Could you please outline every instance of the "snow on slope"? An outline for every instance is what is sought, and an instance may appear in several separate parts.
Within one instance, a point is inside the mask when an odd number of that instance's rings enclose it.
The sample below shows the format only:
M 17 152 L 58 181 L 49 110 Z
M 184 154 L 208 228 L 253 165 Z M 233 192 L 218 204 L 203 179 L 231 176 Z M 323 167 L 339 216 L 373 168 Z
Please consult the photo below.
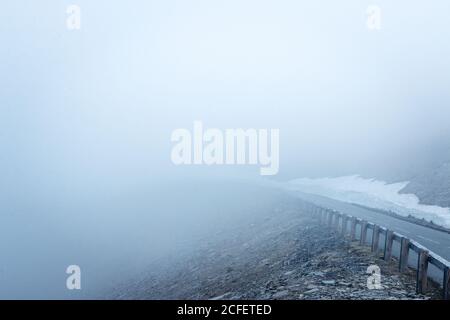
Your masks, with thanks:
M 288 190 L 296 190 L 308 193 L 317 194 L 338 200 L 391 211 L 404 216 L 412 215 L 418 218 L 423 218 L 446 227 L 450 227 L 450 208 L 446 208 L 437 206 L 420 204 L 417 196 L 413 194 L 399 194 L 400 190 L 404 188 L 409 182 L 389 183 L 373 179 L 366 179 L 357 175 L 332 178 L 320 178 L 316 179 L 304 178 L 292 180 L 287 183 Z

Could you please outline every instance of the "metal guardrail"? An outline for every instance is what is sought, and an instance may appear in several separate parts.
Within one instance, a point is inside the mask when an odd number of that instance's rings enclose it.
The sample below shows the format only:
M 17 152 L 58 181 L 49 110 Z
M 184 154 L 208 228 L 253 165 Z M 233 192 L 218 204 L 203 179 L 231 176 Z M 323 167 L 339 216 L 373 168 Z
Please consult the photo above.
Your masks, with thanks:
M 356 227 L 360 225 L 360 234 L 359 241 L 361 246 L 367 244 L 367 234 L 368 230 L 372 231 L 371 251 L 375 252 L 379 252 L 379 238 L 381 233 L 385 238 L 383 260 L 390 261 L 393 255 L 392 251 L 394 240 L 400 243 L 399 265 L 399 271 L 403 273 L 407 269 L 410 249 L 416 252 L 418 256 L 416 272 L 416 293 L 425 293 L 427 288 L 428 278 L 428 265 L 431 264 L 443 272 L 443 299 L 450 300 L 450 262 L 431 251 L 417 242 L 389 229 L 371 222 L 330 209 L 321 207 L 310 203 L 306 203 L 310 208 L 314 216 L 319 218 L 320 222 L 328 226 L 338 229 L 343 236 L 347 235 L 348 227 L 348 223 L 350 222 L 349 236 L 351 240 L 356 240 Z

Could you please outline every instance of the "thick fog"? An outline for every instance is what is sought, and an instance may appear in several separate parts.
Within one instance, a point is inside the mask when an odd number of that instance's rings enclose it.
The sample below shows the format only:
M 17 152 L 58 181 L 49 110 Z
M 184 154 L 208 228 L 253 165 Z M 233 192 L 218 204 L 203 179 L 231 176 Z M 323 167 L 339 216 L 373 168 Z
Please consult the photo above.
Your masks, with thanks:
M 373 3 L 358 0 L 334 1 L 189 0 L 177 1 L 74 1 L 81 9 L 81 30 L 68 30 L 66 8 L 72 1 L 19 1 L 2 2 L 0 13 L 0 175 L 0 297 L 39 298 L 55 297 L 76 298 L 93 296 L 111 283 L 126 280 L 127 274 L 141 271 L 155 259 L 192 249 L 197 235 L 212 232 L 218 223 L 226 223 L 228 216 L 239 216 L 237 204 L 259 198 L 248 191 L 252 182 L 267 179 L 286 180 L 305 177 L 323 177 L 355 174 L 399 181 L 414 168 L 447 150 L 450 124 L 450 26 L 448 1 L 376 1 L 381 10 L 381 30 L 368 30 L 366 8 Z M 180 127 L 193 131 L 194 121 L 202 121 L 204 128 L 280 129 L 279 174 L 261 177 L 258 165 L 173 165 L 171 133 Z M 71 264 L 81 265 L 86 290 L 68 291 L 65 287 L 65 268 Z

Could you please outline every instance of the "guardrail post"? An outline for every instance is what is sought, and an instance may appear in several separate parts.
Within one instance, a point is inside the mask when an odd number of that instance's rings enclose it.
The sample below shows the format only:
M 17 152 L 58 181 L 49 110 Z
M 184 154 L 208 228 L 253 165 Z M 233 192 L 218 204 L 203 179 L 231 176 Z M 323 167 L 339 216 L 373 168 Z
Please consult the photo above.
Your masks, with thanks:
M 401 247 L 399 261 L 399 270 L 400 272 L 404 272 L 406 269 L 408 264 L 409 250 L 409 242 L 410 242 L 408 238 L 402 237 L 401 240 Z
M 339 227 L 340 214 L 338 213 L 335 214 L 334 227 L 337 231 Z
M 344 214 L 343 216 L 342 214 L 341 229 L 341 233 L 344 237 L 346 232 L 347 226 L 348 216 Z
M 372 252 L 376 252 L 378 251 L 379 241 L 379 227 L 378 225 L 374 225 L 373 232 L 372 241 L 372 245 L 371 250 Z
M 387 230 L 386 233 L 385 242 L 384 255 L 384 259 L 385 261 L 389 261 L 391 258 L 392 254 L 392 250 L 394 234 L 393 231 L 389 230 Z
M 450 267 L 448 266 L 446 266 L 443 271 L 444 274 L 443 279 L 443 299 L 446 300 L 450 300 Z
M 363 220 L 361 222 L 361 230 L 360 245 L 364 245 L 366 240 L 367 226 L 367 221 Z
M 420 250 L 418 254 L 417 276 L 416 287 L 416 292 L 419 294 L 425 293 L 425 292 L 427 288 L 427 278 L 428 262 L 429 252 L 426 250 Z
M 357 221 L 356 217 L 352 217 L 351 221 L 351 225 L 350 236 L 351 240 L 355 240 L 356 236 L 356 227 Z

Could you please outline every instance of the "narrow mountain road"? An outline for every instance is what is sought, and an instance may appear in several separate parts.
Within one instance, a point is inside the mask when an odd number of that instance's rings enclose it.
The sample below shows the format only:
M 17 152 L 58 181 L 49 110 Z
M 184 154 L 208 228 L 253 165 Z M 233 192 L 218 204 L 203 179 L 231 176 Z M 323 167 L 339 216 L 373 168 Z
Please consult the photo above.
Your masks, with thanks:
M 377 224 L 388 228 L 411 239 L 416 241 L 450 262 L 450 234 L 406 221 L 385 215 L 376 211 L 340 201 L 318 195 L 303 193 L 296 191 L 289 193 L 301 199 L 309 201 L 318 205 L 339 211 Z M 443 274 L 433 266 L 430 266 L 430 275 L 438 281 Z M 417 262 L 415 254 L 410 254 L 410 265 L 415 266 Z M 399 248 L 394 246 L 394 253 L 398 253 Z M 370 237 L 370 231 L 367 236 Z

